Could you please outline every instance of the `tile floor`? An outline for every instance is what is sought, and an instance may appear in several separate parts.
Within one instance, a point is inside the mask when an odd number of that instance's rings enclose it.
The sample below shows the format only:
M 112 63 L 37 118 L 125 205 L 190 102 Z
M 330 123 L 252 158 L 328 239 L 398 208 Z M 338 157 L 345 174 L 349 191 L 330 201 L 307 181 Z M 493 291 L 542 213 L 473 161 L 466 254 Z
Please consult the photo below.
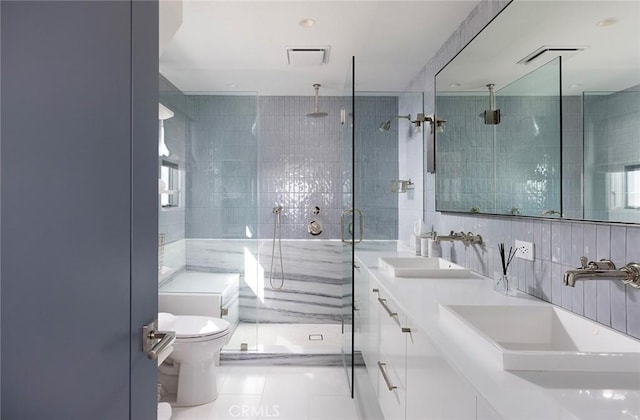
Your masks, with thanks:
M 223 366 L 219 367 L 217 375 L 219 395 L 216 401 L 201 406 L 182 408 L 174 407 L 171 420 L 229 420 L 233 419 L 272 420 L 358 420 L 355 402 L 350 398 L 344 367 L 282 366 Z

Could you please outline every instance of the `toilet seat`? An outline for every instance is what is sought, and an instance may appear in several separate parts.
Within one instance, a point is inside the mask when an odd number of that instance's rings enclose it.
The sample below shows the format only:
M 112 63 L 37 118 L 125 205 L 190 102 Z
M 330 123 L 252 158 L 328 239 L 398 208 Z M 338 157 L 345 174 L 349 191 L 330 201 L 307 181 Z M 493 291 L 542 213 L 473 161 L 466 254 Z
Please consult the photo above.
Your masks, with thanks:
M 184 315 L 176 316 L 166 313 L 161 313 L 159 317 L 159 330 L 172 330 L 176 332 L 176 342 L 196 342 L 207 341 L 223 337 L 230 333 L 230 323 L 224 319 L 202 316 L 198 316 Z

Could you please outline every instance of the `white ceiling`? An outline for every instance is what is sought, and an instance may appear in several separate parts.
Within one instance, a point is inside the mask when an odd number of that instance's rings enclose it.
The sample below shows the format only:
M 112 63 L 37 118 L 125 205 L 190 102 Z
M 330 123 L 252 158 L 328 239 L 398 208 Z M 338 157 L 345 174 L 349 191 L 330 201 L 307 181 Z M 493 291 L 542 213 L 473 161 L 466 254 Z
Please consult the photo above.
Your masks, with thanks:
M 313 83 L 321 83 L 320 95 L 342 95 L 352 56 L 356 56 L 356 89 L 360 91 L 403 91 L 427 62 L 468 15 L 478 2 L 456 0 L 436 1 L 208 1 L 185 0 L 183 4 L 183 23 L 160 57 L 160 72 L 184 92 L 256 91 L 261 95 L 313 95 Z M 284 64 L 284 46 L 331 46 L 329 64 L 315 67 L 294 67 Z M 303 28 L 297 23 L 304 18 L 313 18 L 317 23 L 311 28 Z

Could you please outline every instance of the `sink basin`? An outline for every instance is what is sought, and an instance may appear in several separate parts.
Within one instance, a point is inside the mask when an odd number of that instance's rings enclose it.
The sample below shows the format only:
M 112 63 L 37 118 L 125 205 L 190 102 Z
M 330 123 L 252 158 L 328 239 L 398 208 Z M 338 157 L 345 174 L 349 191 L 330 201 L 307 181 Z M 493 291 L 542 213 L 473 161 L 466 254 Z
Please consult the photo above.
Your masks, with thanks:
M 393 276 L 398 277 L 423 278 L 469 278 L 470 274 L 469 270 L 451 262 L 441 258 L 415 257 L 379 257 L 379 268 L 389 271 Z
M 504 370 L 517 371 L 622 372 L 640 372 L 640 341 L 615 331 L 602 325 L 552 305 L 501 306 L 477 305 L 440 305 L 440 327 L 445 334 L 450 334 L 463 341 L 463 345 L 473 352 L 482 351 L 496 361 Z

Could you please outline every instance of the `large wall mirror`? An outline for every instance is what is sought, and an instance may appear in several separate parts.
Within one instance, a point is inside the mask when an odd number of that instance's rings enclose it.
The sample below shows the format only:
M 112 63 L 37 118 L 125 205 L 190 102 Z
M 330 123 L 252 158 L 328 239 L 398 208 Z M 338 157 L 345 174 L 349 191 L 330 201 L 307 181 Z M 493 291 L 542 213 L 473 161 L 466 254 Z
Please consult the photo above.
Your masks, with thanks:
M 640 223 L 640 1 L 538 1 L 514 0 L 436 76 L 436 113 L 438 118 L 446 121 L 436 133 L 436 209 L 442 211 L 500 214 L 636 223 Z

